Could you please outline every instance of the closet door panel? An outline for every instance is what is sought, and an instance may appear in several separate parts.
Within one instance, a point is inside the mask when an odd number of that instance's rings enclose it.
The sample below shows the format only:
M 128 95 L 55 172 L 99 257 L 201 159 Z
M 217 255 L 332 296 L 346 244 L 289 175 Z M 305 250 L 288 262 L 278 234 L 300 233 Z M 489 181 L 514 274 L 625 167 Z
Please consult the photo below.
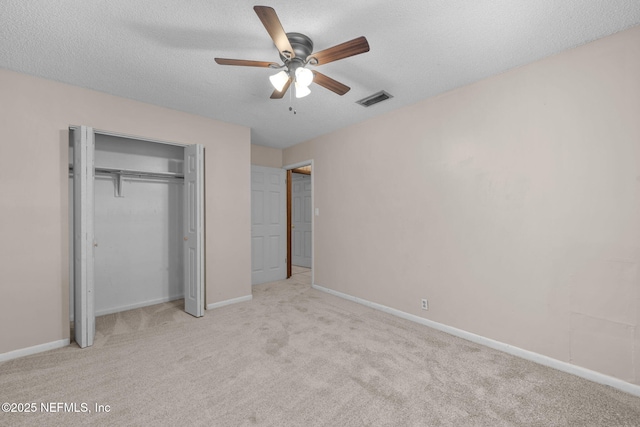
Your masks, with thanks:
M 204 150 L 202 145 L 197 144 L 185 147 L 184 170 L 184 214 L 183 218 L 184 224 L 184 257 L 185 311 L 196 317 L 204 316 L 204 250 L 203 245 L 204 187 L 203 179 L 204 163 Z
M 95 142 L 93 128 L 82 126 L 73 130 L 74 150 L 74 330 L 75 340 L 81 348 L 93 345 L 95 329 L 94 260 L 94 156 Z

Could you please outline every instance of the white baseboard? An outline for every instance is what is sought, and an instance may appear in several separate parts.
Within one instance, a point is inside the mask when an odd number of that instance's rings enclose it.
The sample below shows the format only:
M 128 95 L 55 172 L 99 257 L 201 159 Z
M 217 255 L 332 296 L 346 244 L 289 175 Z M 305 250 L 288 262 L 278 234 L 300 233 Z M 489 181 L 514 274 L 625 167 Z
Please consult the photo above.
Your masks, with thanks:
M 151 300 L 143 301 L 143 302 L 116 307 L 100 310 L 95 312 L 96 317 L 135 309 L 153 305 L 159 304 L 176 300 L 184 298 L 183 294 L 177 295 L 159 298 Z
M 239 297 L 210 304 L 209 303 L 206 307 L 207 310 L 209 310 L 222 307 L 224 306 L 233 304 L 252 300 L 252 295 L 248 295 L 240 297 Z
M 31 355 L 50 350 L 64 347 L 70 345 L 70 339 L 64 339 L 56 341 L 29 347 L 16 350 L 5 353 L 0 354 L 0 362 L 2 362 L 22 357 Z
M 459 329 L 376 303 L 314 284 L 313 288 L 356 303 L 411 321 L 415 322 L 452 335 L 540 364 L 601 384 L 607 385 L 633 395 L 640 397 L 640 386 L 591 370 L 530 351 Z

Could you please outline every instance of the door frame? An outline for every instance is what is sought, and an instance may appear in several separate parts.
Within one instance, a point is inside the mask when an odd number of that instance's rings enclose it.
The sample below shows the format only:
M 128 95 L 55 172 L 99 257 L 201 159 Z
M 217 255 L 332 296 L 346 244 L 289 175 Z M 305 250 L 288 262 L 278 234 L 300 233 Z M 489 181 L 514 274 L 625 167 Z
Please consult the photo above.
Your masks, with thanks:
M 206 184 L 205 186 L 206 163 L 203 149 L 202 162 L 202 175 L 201 180 L 203 196 L 201 201 L 202 221 L 202 227 L 200 231 L 202 246 L 202 268 L 203 272 L 201 276 L 200 285 L 200 294 L 203 308 L 202 315 L 206 309 L 206 241 L 205 237 L 206 217 Z M 90 127 L 86 127 L 92 129 L 94 137 L 98 135 L 110 136 L 160 144 L 169 145 L 185 148 L 191 145 L 198 145 L 196 144 L 184 144 L 137 136 L 113 132 Z M 72 132 L 80 132 L 82 128 L 87 126 L 77 125 L 70 125 L 68 128 L 68 137 L 70 138 Z M 71 280 L 74 276 L 72 275 L 69 282 L 70 293 L 74 293 L 75 298 L 76 286 L 75 279 Z M 69 268 L 71 272 L 75 271 L 75 259 L 73 254 L 70 254 L 69 262 L 70 262 Z M 95 327 L 95 312 L 93 306 L 92 311 L 94 321 L 93 324 Z M 70 229 L 70 239 L 73 239 L 73 233 Z M 71 307 L 75 312 L 75 307 L 71 306 Z M 73 223 L 69 225 L 73 228 Z M 76 315 L 74 314 L 74 320 Z
M 293 170 L 305 166 L 311 166 L 311 208 L 312 212 L 311 225 L 311 237 L 312 247 L 311 254 L 312 284 L 315 284 L 315 215 L 316 217 L 314 190 L 315 173 L 314 160 L 312 159 L 286 165 L 282 168 L 287 171 L 286 189 L 287 195 L 286 209 L 287 221 L 287 279 L 292 276 L 292 255 L 291 257 L 292 239 L 291 229 L 292 221 L 292 208 L 291 204 L 292 192 L 292 176 Z

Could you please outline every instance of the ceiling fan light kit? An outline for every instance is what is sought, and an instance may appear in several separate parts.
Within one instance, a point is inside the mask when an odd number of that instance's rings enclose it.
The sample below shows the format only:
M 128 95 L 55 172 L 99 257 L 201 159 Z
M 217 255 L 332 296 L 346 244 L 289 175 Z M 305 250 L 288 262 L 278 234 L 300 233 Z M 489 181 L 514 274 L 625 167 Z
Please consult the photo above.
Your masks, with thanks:
M 313 74 L 310 70 L 306 68 L 300 67 L 295 70 L 295 74 L 296 82 L 300 85 L 307 87 L 312 83 L 313 79 Z
M 309 88 L 297 82 L 295 84 L 295 89 L 296 95 L 295 93 L 296 98 L 301 98 L 306 96 L 310 94 L 311 92 Z
M 360 37 L 332 47 L 319 52 L 313 53 L 313 42 L 309 37 L 301 33 L 285 32 L 274 9 L 266 6 L 254 6 L 254 10 L 272 39 L 280 54 L 283 65 L 271 62 L 219 58 L 215 58 L 216 63 L 223 65 L 246 66 L 279 69 L 286 68 L 268 78 L 275 89 L 270 99 L 282 99 L 293 81 L 297 98 L 301 98 L 310 94 L 309 84 L 315 83 L 339 95 L 343 95 L 349 91 L 349 87 L 316 71 L 310 70 L 307 65 L 317 66 L 370 51 L 366 37 Z
M 289 75 L 285 70 L 281 71 L 276 74 L 269 77 L 270 81 L 274 87 L 277 91 L 282 91 L 282 90 L 289 79 Z

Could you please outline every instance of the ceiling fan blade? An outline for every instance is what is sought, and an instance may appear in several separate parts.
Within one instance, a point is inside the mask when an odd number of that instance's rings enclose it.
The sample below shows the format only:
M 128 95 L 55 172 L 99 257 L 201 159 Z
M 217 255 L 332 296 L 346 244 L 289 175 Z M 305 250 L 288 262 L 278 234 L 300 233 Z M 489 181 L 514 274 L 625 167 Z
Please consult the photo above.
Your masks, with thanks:
M 312 53 L 308 58 L 314 58 L 318 61 L 316 65 L 320 65 L 363 53 L 368 52 L 370 49 L 367 39 L 363 36 L 357 38 L 332 47 L 316 53 Z
M 292 47 L 286 34 L 274 9 L 267 6 L 254 6 L 254 10 L 260 19 L 273 41 L 275 45 L 282 55 L 288 58 L 293 58 L 295 55 Z
M 337 94 L 342 96 L 350 90 L 350 87 L 347 86 L 323 74 L 313 70 L 314 77 L 313 82 L 327 89 L 332 91 Z
M 262 61 L 243 60 L 235 59 L 218 58 L 214 58 L 215 62 L 221 65 L 246 66 L 257 67 L 270 68 L 271 66 L 280 67 L 277 63 Z
M 285 84 L 282 90 L 280 91 L 274 90 L 274 91 L 270 97 L 270 99 L 280 99 L 284 96 L 291 84 L 293 80 L 294 79 L 290 78 L 289 79 Z

